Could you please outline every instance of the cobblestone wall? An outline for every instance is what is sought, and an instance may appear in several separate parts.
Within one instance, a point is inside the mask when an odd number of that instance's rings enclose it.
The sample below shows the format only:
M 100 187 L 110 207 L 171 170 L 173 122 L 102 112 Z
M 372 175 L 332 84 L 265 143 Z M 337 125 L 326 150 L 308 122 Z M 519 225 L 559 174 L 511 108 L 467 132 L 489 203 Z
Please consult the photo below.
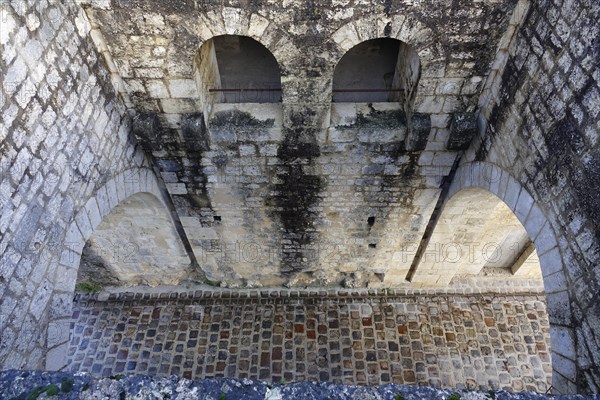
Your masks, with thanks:
M 69 370 L 107 377 L 122 373 L 183 376 L 190 379 L 221 377 L 258 379 L 274 382 L 315 381 L 373 386 L 391 383 L 401 383 L 460 389 L 527 391 L 545 392 L 552 383 L 549 346 L 549 324 L 543 296 L 517 294 L 513 287 L 502 294 L 455 295 L 416 293 L 410 295 L 404 290 L 246 290 L 224 291 L 201 290 L 177 293 L 131 293 L 106 301 L 97 301 L 87 296 L 78 297 L 74 309 L 74 331 L 69 352 Z
M 2 85 L 0 92 L 0 269 L 0 363 L 1 367 L 58 368 L 64 365 L 64 350 L 60 348 L 68 339 L 68 319 L 71 314 L 72 298 L 80 255 L 86 240 L 105 215 L 127 197 L 138 192 L 149 192 L 160 199 L 162 195 L 150 164 L 136 144 L 131 131 L 130 119 L 111 82 L 111 76 L 103 60 L 99 58 L 89 35 L 90 27 L 81 9 L 72 2 L 52 1 L 20 1 L 0 2 L 0 77 Z M 44 362 L 48 349 L 52 349 L 46 366 Z
M 599 177 L 600 153 L 598 144 L 600 121 L 600 34 L 597 22 L 600 17 L 600 7 L 596 1 L 536 1 L 523 10 L 525 18 L 522 28 L 512 40 L 503 42 L 492 74 L 481 99 L 483 134 L 466 155 L 465 161 L 487 161 L 505 170 L 486 184 L 498 188 L 511 174 L 522 187 L 523 202 L 515 192 L 504 201 L 524 211 L 538 207 L 536 212 L 546 216 L 547 226 L 538 226 L 532 238 L 536 243 L 546 286 L 550 319 L 553 329 L 553 346 L 554 385 L 564 391 L 600 391 L 600 305 L 599 298 L 600 278 L 598 264 L 600 260 L 599 198 L 600 182 Z

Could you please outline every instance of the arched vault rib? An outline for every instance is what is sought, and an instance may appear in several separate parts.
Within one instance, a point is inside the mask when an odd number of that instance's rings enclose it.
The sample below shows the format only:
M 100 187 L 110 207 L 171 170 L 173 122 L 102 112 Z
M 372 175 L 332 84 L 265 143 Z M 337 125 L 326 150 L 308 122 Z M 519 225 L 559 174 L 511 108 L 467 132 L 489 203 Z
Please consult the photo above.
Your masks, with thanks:
M 163 199 L 157 178 L 151 169 L 140 168 L 127 170 L 117 175 L 96 191 L 96 193 L 76 215 L 67 230 L 61 257 L 59 264 L 53 277 L 53 284 L 54 288 L 50 302 L 48 331 L 46 361 L 46 370 L 59 370 L 66 367 L 71 318 L 72 314 L 72 302 L 81 258 L 85 244 L 99 228 L 103 229 L 102 224 L 113 211 L 124 210 L 126 199 L 137 199 L 144 198 L 152 203 L 156 209 L 162 209 L 164 213 L 161 224 L 168 223 L 172 225 L 162 232 L 170 235 L 168 239 L 178 250 L 182 259 L 186 257 L 184 246 L 180 239 L 176 234 L 175 226 L 167 214 L 168 205 Z M 157 228 L 156 224 L 151 221 L 147 221 L 148 225 Z
M 511 210 L 522 225 L 533 243 L 538 256 L 546 294 L 550 322 L 553 370 L 553 386 L 561 393 L 573 392 L 569 382 L 575 382 L 577 377 L 575 332 L 571 324 L 571 309 L 569 299 L 570 295 L 564 271 L 564 263 L 552 225 L 526 188 L 507 172 L 494 164 L 483 162 L 474 162 L 461 165 L 458 169 L 445 200 L 441 218 L 434 230 L 433 236 L 438 229 L 444 229 L 444 213 L 456 211 L 457 202 L 453 199 L 469 199 L 469 195 L 479 197 L 473 207 L 478 205 L 481 216 L 489 212 L 501 201 Z M 427 275 L 437 276 L 436 283 L 445 284 L 450 281 L 443 278 L 443 269 L 434 273 L 433 269 L 441 267 L 443 263 L 426 271 L 427 265 L 420 263 L 414 273 L 412 281 L 417 281 Z

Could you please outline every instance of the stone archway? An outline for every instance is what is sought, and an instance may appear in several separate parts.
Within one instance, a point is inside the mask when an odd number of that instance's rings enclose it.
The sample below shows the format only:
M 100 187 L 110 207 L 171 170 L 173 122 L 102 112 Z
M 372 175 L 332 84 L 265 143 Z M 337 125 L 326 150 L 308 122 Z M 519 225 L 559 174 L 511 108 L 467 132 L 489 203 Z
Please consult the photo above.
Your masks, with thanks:
M 415 50 L 405 43 L 395 39 L 385 38 L 365 41 L 351 48 L 339 61 L 334 71 L 333 78 L 333 102 L 361 102 L 371 103 L 376 102 L 391 102 L 398 101 L 407 110 L 416 93 L 421 67 L 419 58 Z M 341 88 L 342 92 L 335 91 Z
M 60 261 L 53 277 L 53 291 L 49 303 L 49 319 L 46 349 L 46 370 L 61 370 L 67 366 L 67 355 L 70 332 L 70 320 L 72 313 L 72 302 L 79 268 L 84 247 L 92 235 L 96 232 L 106 232 L 107 227 L 102 225 L 115 210 L 119 211 L 126 207 L 125 202 L 129 199 L 138 200 L 142 198 L 153 203 L 155 207 L 162 207 L 164 213 L 158 221 L 162 224 L 169 222 L 173 225 L 173 221 L 165 218 L 166 214 L 169 218 L 167 205 L 159 188 L 158 181 L 152 170 L 143 168 L 126 170 L 108 181 L 105 185 L 101 186 L 76 215 L 67 230 Z M 181 256 L 186 254 L 181 240 L 177 235 L 174 226 L 161 232 L 171 235 L 166 239 L 173 243 L 179 241 Z M 146 224 L 147 228 L 153 224 Z
M 194 75 L 203 110 L 209 114 L 214 103 L 276 103 L 280 102 L 281 80 L 280 66 L 273 54 L 261 43 L 252 37 L 239 35 L 218 35 L 203 42 L 194 60 Z
M 96 228 L 84 247 L 78 274 L 78 282 L 104 285 L 119 286 L 147 285 L 151 286 L 166 285 L 176 285 L 187 275 L 190 261 L 185 249 L 180 241 L 168 211 L 156 196 L 147 192 L 140 192 L 129 197 L 117 205 L 102 221 Z
M 534 245 L 538 255 L 546 294 L 547 306 L 550 322 L 550 336 L 552 351 L 553 387 L 560 393 L 570 393 L 576 391 L 574 384 L 577 377 L 576 349 L 574 329 L 570 325 L 571 311 L 566 279 L 564 273 L 564 262 L 559 248 L 558 241 L 550 222 L 524 186 L 507 172 L 494 164 L 482 162 L 474 162 L 459 166 L 442 210 L 442 214 L 455 195 L 466 189 L 481 189 L 492 194 L 506 204 L 523 226 Z
M 446 201 L 431 237 L 427 239 L 427 245 L 419 256 L 418 267 L 409 277 L 413 285 L 443 287 L 449 286 L 456 276 L 465 276 L 472 277 L 481 275 L 516 278 L 541 278 L 537 253 L 527 232 L 512 210 L 499 198 L 488 190 L 480 188 L 463 188 Z
M 185 58 L 192 60 L 193 79 L 195 80 L 200 100 L 201 108 L 206 114 L 210 114 L 211 106 L 217 98 L 216 93 L 209 93 L 209 86 L 220 87 L 221 82 L 217 59 L 215 53 L 214 42 L 216 38 L 234 37 L 247 39 L 257 47 L 263 47 L 275 61 L 279 70 L 276 74 L 281 75 L 282 63 L 290 57 L 285 54 L 285 49 L 293 48 L 289 35 L 286 31 L 279 28 L 277 24 L 261 15 L 249 12 L 242 8 L 224 7 L 222 14 L 206 15 L 200 15 L 199 20 L 195 22 L 193 26 L 185 26 L 190 31 L 197 35 L 198 41 L 194 54 L 186 54 Z M 276 76 L 280 82 L 275 86 L 281 86 L 280 76 Z M 184 55 L 178 55 L 177 59 L 182 59 Z M 260 101 L 249 101 L 257 104 Z M 266 101 L 270 103 L 279 101 Z M 283 92 L 276 95 L 283 95 Z M 285 90 L 285 86 L 280 89 Z
M 338 50 L 338 58 L 333 65 L 336 65 L 347 51 L 365 41 L 381 38 L 387 38 L 396 39 L 410 46 L 416 50 L 422 67 L 423 77 L 432 77 L 439 73 L 439 65 L 443 64 L 445 60 L 444 51 L 440 41 L 436 41 L 432 30 L 419 21 L 412 20 L 402 15 L 396 15 L 388 18 L 382 18 L 376 21 L 369 19 L 358 19 L 344 25 L 332 34 L 333 41 Z

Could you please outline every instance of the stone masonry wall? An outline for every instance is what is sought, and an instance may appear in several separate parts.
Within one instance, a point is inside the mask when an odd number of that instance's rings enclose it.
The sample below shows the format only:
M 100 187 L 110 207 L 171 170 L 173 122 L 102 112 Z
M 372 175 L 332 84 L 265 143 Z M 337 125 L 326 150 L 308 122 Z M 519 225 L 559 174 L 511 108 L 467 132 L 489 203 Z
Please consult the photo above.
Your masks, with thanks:
M 0 3 L 0 183 L 0 367 L 43 368 L 47 349 L 64 344 L 68 339 L 69 331 L 64 325 L 70 316 L 78 261 L 86 240 L 105 215 L 129 194 L 148 192 L 161 196 L 149 163 L 133 138 L 130 119 L 122 102 L 115 91 L 105 62 L 99 57 L 89 36 L 90 26 L 80 8 L 74 2 L 52 1 L 14 1 Z M 49 361 L 48 368 L 60 368 L 60 364 L 53 364 Z
M 78 282 L 93 282 L 103 285 L 127 286 L 144 285 L 179 284 L 182 279 L 190 277 L 190 260 L 173 226 L 172 217 L 162 203 L 155 196 L 145 193 L 141 193 L 129 197 L 112 210 L 96 228 L 84 247 L 78 273 Z
M 525 10 L 524 25 L 511 42 L 504 42 L 500 49 L 497 63 L 500 67 L 492 73 L 482 97 L 482 134 L 465 157 L 465 161 L 486 161 L 497 165 L 523 185 L 522 202 L 515 199 L 516 207 L 535 204 L 547 218 L 549 226 L 541 231 L 537 239 L 532 237 L 538 248 L 547 293 L 549 314 L 553 330 L 553 365 L 555 370 L 554 385 L 572 391 L 600 390 L 600 234 L 599 216 L 600 204 L 600 148 L 598 144 L 600 124 L 600 28 L 597 22 L 600 17 L 600 5 L 594 1 L 548 1 L 533 1 Z M 552 243 L 551 236 L 558 237 L 558 245 Z M 524 193 L 525 189 L 533 196 L 532 200 Z M 553 260 L 562 260 L 562 267 Z
M 237 1 L 165 2 L 126 1 L 87 1 L 81 2 L 93 25 L 92 36 L 99 51 L 112 61 L 111 67 L 121 80 L 117 89 L 128 98 L 126 104 L 139 113 L 133 128 L 144 147 L 157 161 L 197 259 L 210 280 L 223 286 L 324 285 L 402 285 L 440 190 L 440 184 L 453 165 L 458 148 L 448 148 L 455 114 L 474 114 L 481 86 L 517 0 L 469 3 L 459 2 L 374 2 L 355 0 L 241 4 Z M 366 40 L 386 37 L 400 40 L 418 54 L 421 70 L 414 104 L 403 111 L 364 104 L 332 103 L 332 80 L 335 67 L 346 52 Z M 213 104 L 207 90 L 217 85 L 213 60 L 206 56 L 211 38 L 222 35 L 249 36 L 265 46 L 276 58 L 281 72 L 282 104 Z M 196 65 L 203 59 L 208 65 Z
M 198 260 L 217 238 L 251 241 L 277 247 L 278 257 L 261 272 L 255 268 L 263 263 L 237 264 L 266 279 L 261 284 L 339 283 L 340 275 L 319 276 L 330 250 L 313 257 L 319 243 L 346 245 L 333 265 L 346 264 L 347 286 L 381 283 L 393 276 L 370 257 L 373 252 L 389 268 L 404 228 L 417 244 L 461 146 L 455 130 L 473 115 L 484 78 L 491 72 L 479 101 L 481 134 L 462 158 L 461 172 L 494 168 L 486 188 L 503 199 L 524 225 L 539 255 L 547 293 L 555 387 L 564 392 L 600 391 L 600 221 L 600 155 L 598 141 L 600 102 L 600 5 L 592 0 L 566 0 L 463 2 L 368 2 L 357 0 L 291 2 L 285 7 L 266 0 L 241 7 L 238 1 L 160 2 L 95 0 L 78 2 L 12 0 L 0 2 L 0 115 L 0 366 L 41 368 L 48 348 L 60 355 L 68 338 L 68 329 L 57 328 L 68 320 L 79 257 L 93 230 L 118 203 L 138 192 L 151 192 L 167 208 L 172 201 Z M 385 114 L 365 104 L 354 104 L 354 110 L 331 105 L 331 77 L 336 63 L 352 46 L 377 37 L 392 37 L 412 45 L 420 57 L 422 74 L 412 114 L 395 130 L 384 124 Z M 202 42 L 222 34 L 247 35 L 259 41 L 275 55 L 282 73 L 282 102 L 260 110 L 236 106 L 205 108 L 199 99 L 204 87 L 194 77 L 194 60 Z M 153 154 L 171 196 L 165 194 L 135 137 Z M 223 264 L 211 267 L 207 258 L 207 272 L 217 271 L 234 286 L 244 282 Z M 479 187 L 463 175 L 457 175 L 455 187 Z M 219 130 L 219 116 L 232 116 L 238 123 Z M 368 266 L 371 276 L 361 276 L 351 263 Z M 231 184 L 228 162 L 241 171 Z M 51 369 L 63 366 L 61 359 L 52 356 Z M 422 124 L 419 137 L 412 128 L 419 120 Z M 410 261 L 396 275 L 400 283 Z

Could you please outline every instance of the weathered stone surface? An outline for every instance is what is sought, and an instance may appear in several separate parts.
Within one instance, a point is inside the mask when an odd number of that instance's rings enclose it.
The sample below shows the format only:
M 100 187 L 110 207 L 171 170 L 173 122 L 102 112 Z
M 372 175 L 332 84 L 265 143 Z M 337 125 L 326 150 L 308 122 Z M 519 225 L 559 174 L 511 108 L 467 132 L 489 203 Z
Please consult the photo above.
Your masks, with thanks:
M 593 270 L 599 259 L 598 222 L 597 213 L 600 208 L 598 197 L 590 195 L 597 192 L 597 172 L 599 117 L 589 100 L 594 97 L 600 84 L 598 57 L 600 31 L 592 22 L 600 16 L 600 5 L 588 1 L 575 4 L 558 4 L 551 2 L 521 3 L 511 23 L 516 28 L 511 38 L 503 42 L 492 73 L 480 99 L 482 130 L 467 153 L 466 159 L 496 164 L 514 178 L 509 181 L 503 196 L 508 205 L 522 215 L 528 212 L 530 220 L 539 220 L 540 211 L 548 221 L 537 228 L 537 249 L 548 289 L 555 293 L 547 295 L 551 322 L 558 325 L 554 337 L 574 338 L 595 314 L 588 309 L 590 299 L 598 300 L 598 279 Z M 591 335 L 574 355 L 572 343 L 562 343 L 557 347 L 566 357 L 557 354 L 555 367 L 556 387 L 564 391 L 587 387 L 594 392 L 600 388 L 600 365 L 577 362 L 600 352 L 598 332 Z M 532 198 L 520 206 L 514 187 L 517 181 Z M 527 212 L 533 201 L 534 207 Z M 528 228 L 534 231 L 532 223 Z
M 549 324 L 542 298 L 519 294 L 514 285 L 501 289 L 497 280 L 495 290 L 504 294 L 473 294 L 467 297 L 450 293 L 460 293 L 462 285 L 430 294 L 426 290 L 413 294 L 413 290 L 229 290 L 201 289 L 187 292 L 145 291 L 109 295 L 108 302 L 92 300 L 84 296 L 75 305 L 74 333 L 69 350 L 71 372 L 86 372 L 105 377 L 120 373 L 183 376 L 190 379 L 220 377 L 260 379 L 272 382 L 313 381 L 367 385 L 391 383 L 407 383 L 448 388 L 527 390 L 545 392 L 550 386 Z M 465 281 L 465 286 L 476 287 L 477 281 Z
M 151 192 L 172 214 L 171 221 L 193 263 L 195 257 L 210 280 L 231 287 L 338 285 L 345 281 L 349 286 L 407 286 L 413 258 L 431 220 L 435 229 L 435 209 L 444 204 L 447 187 L 483 189 L 499 197 L 523 224 L 539 255 L 546 284 L 553 342 L 569 337 L 569 342 L 556 347 L 554 386 L 562 392 L 596 392 L 600 389 L 598 301 L 600 247 L 598 159 L 599 103 L 600 7 L 593 1 L 478 1 L 466 6 L 457 2 L 348 2 L 193 2 L 101 1 L 86 2 L 0 2 L 0 115 L 0 295 L 2 299 L 0 362 L 3 366 L 40 368 L 47 348 L 49 319 L 69 315 L 75 270 L 86 241 L 110 211 L 136 192 Z M 400 103 L 332 103 L 334 69 L 346 52 L 361 43 L 379 38 L 400 39 L 413 54 L 386 77 L 405 80 Z M 241 91 L 237 101 L 254 101 L 247 104 L 219 103 L 212 89 L 220 87 L 215 68 L 228 69 L 209 39 L 222 35 L 250 36 L 271 53 L 278 67 L 270 69 L 266 92 Z M 460 151 L 453 150 L 457 132 L 473 132 L 473 118 L 464 130 L 453 116 L 475 114 L 481 131 L 463 154 L 469 136 L 460 139 Z M 400 112 L 420 116 L 432 122 L 415 136 Z M 235 69 L 238 74 L 257 70 L 251 62 Z M 475 215 L 464 223 L 467 228 L 485 222 Z M 452 166 L 460 155 L 463 168 L 459 175 Z M 455 238 L 469 241 L 469 229 Z
M 67 268 L 72 272 L 78 267 L 81 250 L 96 224 L 129 193 L 148 191 L 157 194 L 159 190 L 148 185 L 149 177 L 138 172 L 149 165 L 148 158 L 136 144 L 131 131 L 131 121 L 122 100 L 117 97 L 109 71 L 110 67 L 99 55 L 81 20 L 83 13 L 79 5 L 73 2 L 0 2 L 1 49 L 0 66 L 2 84 L 0 162 L 0 264 L 2 293 L 0 322 L 0 364 L 5 367 L 43 368 L 47 348 L 56 345 L 54 327 L 47 329 L 49 322 L 70 315 L 76 273 L 61 273 Z
M 446 125 L 432 128 L 431 119 L 453 112 L 461 112 L 476 103 L 477 90 L 461 90 L 468 75 L 474 83 L 482 80 L 515 2 L 480 3 L 455 26 L 457 31 L 445 42 L 436 43 L 429 7 L 417 3 L 400 7 L 354 4 L 350 14 L 339 4 L 239 7 L 236 3 L 160 6 L 158 11 L 135 2 L 86 7 L 86 15 L 99 26 L 99 33 L 110 46 L 110 57 L 117 62 L 135 111 L 156 113 L 160 126 L 149 127 L 142 145 L 154 154 L 163 173 L 176 172 L 167 186 L 179 215 L 198 219 L 184 228 L 205 273 L 225 286 L 286 284 L 291 286 L 339 284 L 349 274 L 375 270 L 384 279 L 371 283 L 391 286 L 401 283 L 411 260 L 399 265 L 391 260 L 395 251 L 422 233 L 430 208 L 412 204 L 412 198 L 421 198 L 420 187 L 435 188 L 448 172 L 448 162 L 438 157 L 420 168 L 415 161 L 423 150 L 444 150 Z M 379 36 L 400 39 L 397 72 L 393 74 L 402 93 L 389 94 L 397 102 L 369 104 L 373 94 L 363 94 L 364 101 L 339 114 L 331 107 L 331 80 L 335 65 L 349 48 Z M 215 243 L 193 236 L 202 227 L 212 227 L 215 217 L 219 218 Z M 235 54 L 258 54 L 260 47 L 266 61 L 256 74 L 258 60 L 250 58 L 242 65 L 235 64 Z M 265 92 L 210 92 L 214 88 L 245 89 L 257 81 Z M 189 114 L 205 118 L 206 128 L 190 129 Z M 364 220 L 374 215 L 379 219 L 373 231 L 363 231 Z M 303 28 L 287 28 L 302 23 L 323 25 L 311 34 Z M 418 221 L 402 232 L 392 230 L 407 220 Z M 253 145 L 270 146 L 269 150 L 250 151 Z M 252 248 L 259 257 L 245 255 L 243 248 Z M 439 13 L 454 22 L 454 12 Z M 389 216 L 395 220 L 384 227 L 380 223 Z M 356 80 L 353 76 L 337 70 L 340 76 Z M 247 35 L 256 40 L 251 47 Z M 144 47 L 141 37 L 150 39 Z M 428 90 L 416 90 L 419 83 Z M 377 251 L 364 250 L 377 245 Z M 177 161 L 177 172 L 170 166 Z M 344 103 L 333 103 L 343 109 Z
M 159 398 L 210 400 L 223 398 L 227 399 L 270 400 L 284 399 L 319 400 L 331 399 L 340 400 L 359 400 L 374 399 L 391 400 L 401 398 L 408 400 L 418 400 L 423 399 L 442 400 L 454 395 L 466 400 L 485 400 L 491 397 L 501 400 L 549 400 L 553 399 L 572 400 L 582 400 L 595 398 L 591 396 L 549 396 L 530 392 L 512 393 L 501 391 L 496 392 L 456 391 L 443 390 L 431 388 L 392 384 L 376 387 L 347 386 L 324 383 L 296 383 L 273 386 L 264 382 L 247 379 L 240 380 L 223 378 L 195 381 L 174 377 L 164 378 L 141 376 L 116 376 L 111 378 L 97 379 L 87 375 L 60 373 L 13 371 L 0 372 L 0 390 L 10 398 L 18 398 L 29 395 L 37 388 L 46 388 L 53 383 L 58 389 L 71 388 L 60 392 L 59 398 L 68 400 L 110 398 L 149 400 Z
M 126 199 L 111 211 L 94 230 L 94 235 L 88 234 L 89 239 L 83 249 L 77 277 L 79 282 L 87 283 L 91 282 L 102 285 L 120 285 L 127 286 L 143 284 L 154 286 L 162 284 L 177 284 L 190 274 L 190 262 L 185 249 L 180 241 L 170 215 L 158 199 L 149 194 L 137 194 Z
M 450 150 L 466 150 L 477 133 L 478 129 L 477 122 L 477 114 L 473 113 L 454 113 L 452 116 L 450 128 L 450 135 L 448 139 L 447 148 Z

